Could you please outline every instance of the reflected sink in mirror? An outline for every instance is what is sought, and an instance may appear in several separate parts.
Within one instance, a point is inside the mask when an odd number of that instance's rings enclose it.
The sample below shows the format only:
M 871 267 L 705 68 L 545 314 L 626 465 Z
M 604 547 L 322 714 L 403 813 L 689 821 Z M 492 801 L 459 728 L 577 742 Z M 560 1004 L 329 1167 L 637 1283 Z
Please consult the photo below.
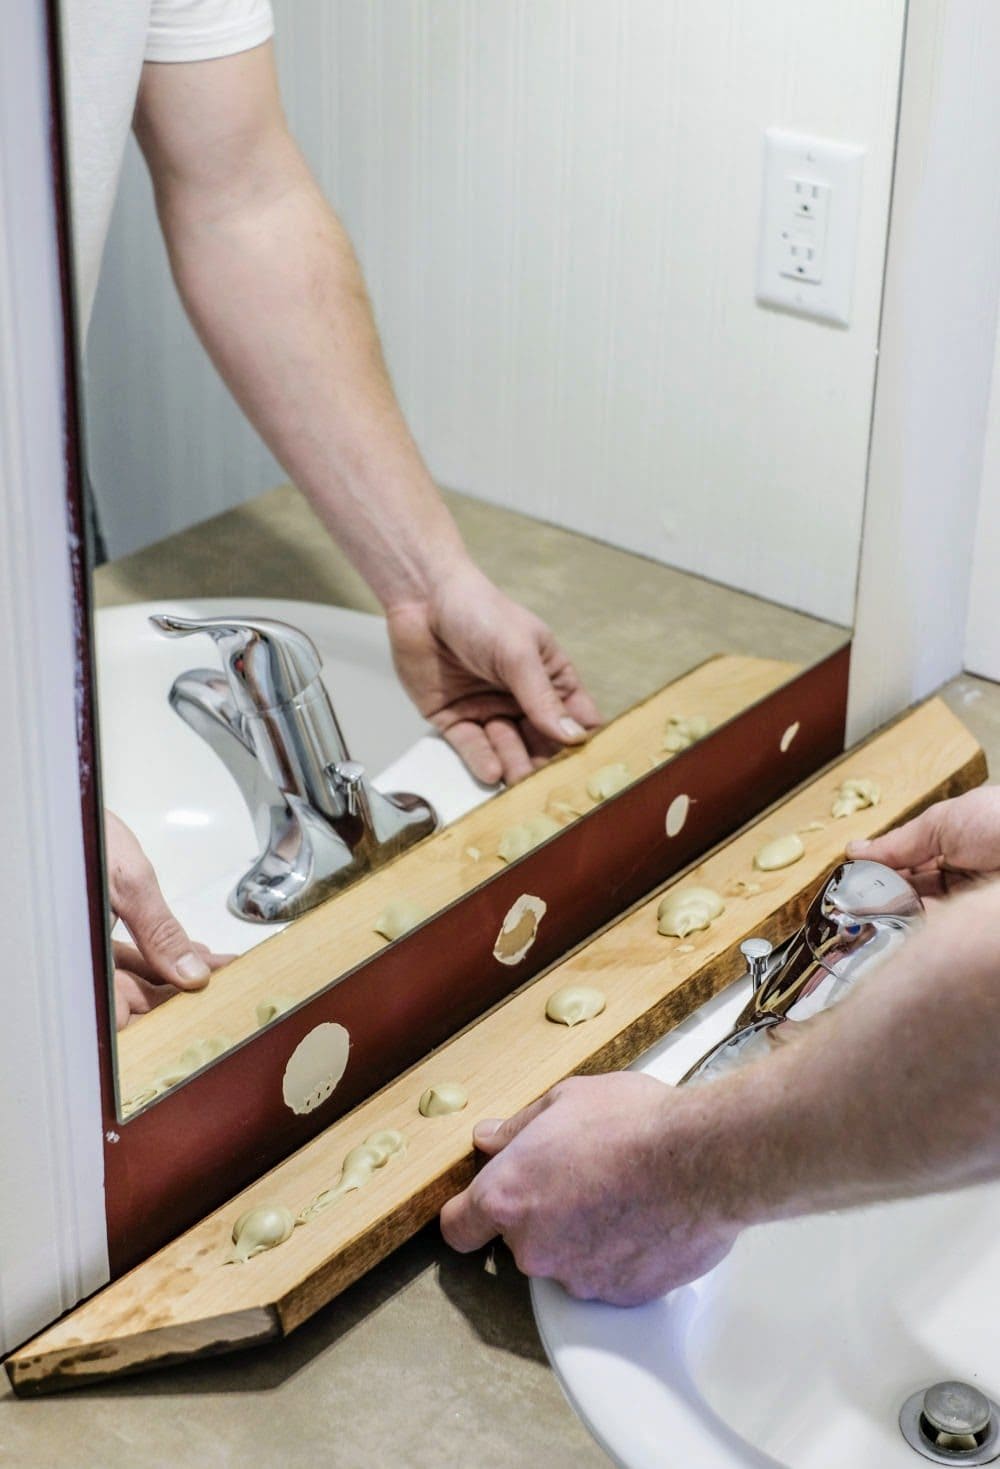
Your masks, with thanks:
M 236 784 L 216 753 L 173 711 L 167 699 L 175 677 L 197 665 L 216 666 L 219 658 L 209 638 L 174 640 L 163 638 L 149 623 L 150 614 L 163 612 L 194 618 L 221 616 L 271 618 L 300 629 L 313 641 L 323 660 L 322 674 L 352 757 L 372 773 L 376 789 L 411 791 L 428 799 L 444 825 L 486 800 L 493 791 L 476 783 L 452 748 L 431 730 L 405 694 L 393 667 L 383 618 L 334 606 L 285 600 L 226 598 L 144 603 L 100 610 L 95 617 L 104 804 L 134 830 L 151 862 L 168 902 L 190 935 L 219 953 L 242 953 L 279 931 L 282 923 L 254 924 L 232 915 L 226 903 L 234 884 L 259 853 L 251 816 Z
M 704 1279 L 630 1311 L 574 1300 L 552 1281 L 532 1281 L 532 1298 L 543 1343 L 570 1402 L 616 1463 L 631 1469 L 695 1466 L 699 1469 L 918 1469 L 929 1462 L 906 1443 L 897 1424 L 901 1407 L 912 1394 L 952 1378 L 971 1384 L 995 1401 L 1000 1391 L 1000 1343 L 993 1304 L 1000 1296 L 1000 1184 L 755 1228 L 742 1236 L 728 1258 Z M 709 1002 L 637 1063 L 635 1068 L 672 1083 L 724 1034 L 750 995 L 743 982 Z

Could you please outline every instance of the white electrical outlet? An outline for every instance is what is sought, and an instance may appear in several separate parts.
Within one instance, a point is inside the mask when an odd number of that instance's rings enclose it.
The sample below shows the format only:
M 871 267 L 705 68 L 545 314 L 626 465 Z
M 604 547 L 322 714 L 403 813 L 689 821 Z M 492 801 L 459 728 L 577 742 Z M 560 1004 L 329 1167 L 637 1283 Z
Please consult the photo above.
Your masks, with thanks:
M 849 325 L 855 269 L 864 149 L 857 146 L 820 140 L 769 129 L 764 134 L 764 179 L 757 289 L 758 301 L 845 325 Z

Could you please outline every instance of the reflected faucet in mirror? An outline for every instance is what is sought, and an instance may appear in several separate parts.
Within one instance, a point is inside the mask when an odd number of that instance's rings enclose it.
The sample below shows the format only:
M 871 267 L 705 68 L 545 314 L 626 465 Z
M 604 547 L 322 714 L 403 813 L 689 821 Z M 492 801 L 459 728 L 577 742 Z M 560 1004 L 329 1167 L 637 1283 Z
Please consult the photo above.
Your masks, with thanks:
M 224 670 L 192 669 L 176 678 L 168 696 L 172 707 L 216 752 L 235 780 L 251 814 L 261 851 L 229 895 L 229 909 L 242 918 L 259 923 L 284 922 L 312 907 L 434 831 L 438 820 L 429 802 L 412 793 L 381 793 L 370 784 L 363 766 L 351 758 L 321 675 L 321 659 L 311 640 L 302 631 L 274 619 L 213 617 L 198 619 L 161 614 L 149 619 L 159 632 L 173 638 L 205 632 L 219 648 Z
M 837 1003 L 853 986 L 859 976 L 891 954 L 923 919 L 924 907 L 919 895 L 903 875 L 879 863 L 857 859 L 839 864 L 813 898 L 801 929 L 776 948 L 763 938 L 750 938 L 740 946 L 754 991 L 729 1033 L 682 1077 L 682 1083 L 712 1079 L 765 1053 L 784 1021 L 804 1021 Z

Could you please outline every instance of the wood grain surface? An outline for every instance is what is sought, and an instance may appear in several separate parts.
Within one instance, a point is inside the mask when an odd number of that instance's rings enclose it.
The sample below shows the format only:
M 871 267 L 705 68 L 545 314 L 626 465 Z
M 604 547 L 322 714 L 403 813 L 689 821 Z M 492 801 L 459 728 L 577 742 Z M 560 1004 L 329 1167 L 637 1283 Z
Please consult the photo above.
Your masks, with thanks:
M 505 866 L 496 851 L 504 830 L 547 811 L 565 826 L 597 804 L 586 792 L 587 775 L 606 764 L 625 762 L 634 780 L 672 757 L 662 748 L 667 717 L 705 715 L 713 730 L 792 678 L 798 669 L 789 662 L 721 654 L 654 694 L 597 732 L 585 746 L 568 751 L 517 785 L 506 790 L 319 907 L 216 973 L 206 990 L 176 995 L 117 1035 L 117 1075 L 123 1115 L 129 1115 L 141 1097 L 189 1046 L 219 1037 L 234 1046 L 257 1031 L 257 1003 L 278 994 L 298 1003 L 332 982 L 329 954 L 334 947 L 342 974 L 386 947 L 387 941 L 375 931 L 375 923 L 391 899 L 405 896 L 431 915 L 466 894 Z
M 289 1333 L 434 1216 L 440 1206 L 474 1176 L 471 1127 L 479 1117 L 511 1115 L 567 1075 L 613 1069 L 626 1064 L 742 971 L 737 945 L 751 932 L 777 940 L 797 925 L 817 885 L 842 856 L 845 842 L 891 828 L 936 798 L 959 793 L 985 779 L 985 758 L 970 734 L 939 700 L 923 706 L 842 759 L 670 884 L 695 882 L 715 888 L 725 898 L 725 911 L 708 930 L 680 940 L 661 937 L 656 930 L 657 893 L 338 1122 L 249 1188 L 11 1356 L 5 1364 L 16 1392 L 27 1395 L 223 1351 Z M 293 1232 L 286 1243 L 241 1265 L 226 1264 L 234 1221 L 244 1210 L 263 1203 L 283 1204 L 296 1213 L 337 1180 L 347 1151 L 381 1128 L 400 1129 L 408 1148 L 374 1174 L 370 1183 Z M 569 981 L 596 984 L 606 993 L 607 1007 L 600 1016 L 571 1030 L 544 1018 L 547 996 Z M 874 778 L 883 794 L 879 805 L 834 822 L 830 810 L 838 784 L 847 776 Z M 801 834 L 806 855 L 782 872 L 760 873 L 753 868 L 753 854 L 764 841 L 792 832 Z M 450 1116 L 424 1119 L 416 1109 L 422 1090 L 438 1081 L 460 1082 L 470 1094 L 468 1108 Z

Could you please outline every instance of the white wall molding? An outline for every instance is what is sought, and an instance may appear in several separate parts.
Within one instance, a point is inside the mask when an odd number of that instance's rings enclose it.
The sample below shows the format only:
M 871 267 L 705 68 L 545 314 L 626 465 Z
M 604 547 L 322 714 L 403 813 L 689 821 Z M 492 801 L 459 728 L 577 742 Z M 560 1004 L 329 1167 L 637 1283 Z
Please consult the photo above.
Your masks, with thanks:
M 0 1353 L 10 1348 L 107 1279 L 100 1094 L 78 763 L 74 613 L 66 512 L 64 345 L 49 139 L 51 126 L 45 6 L 34 0 L 17 0 L 4 14 L 4 39 L 0 51 L 0 628 L 0 811 L 0 892 L 3 896 L 4 1001 L 0 1048 L 3 1106 L 0 1149 Z
M 853 742 L 961 671 L 995 346 L 1000 263 L 1000 7 L 992 0 L 910 0 L 893 198 L 857 608 L 847 740 Z
M 1000 331 L 997 335 L 981 487 L 981 498 L 974 542 L 972 581 L 967 628 L 965 666 L 968 671 L 1000 682 Z

